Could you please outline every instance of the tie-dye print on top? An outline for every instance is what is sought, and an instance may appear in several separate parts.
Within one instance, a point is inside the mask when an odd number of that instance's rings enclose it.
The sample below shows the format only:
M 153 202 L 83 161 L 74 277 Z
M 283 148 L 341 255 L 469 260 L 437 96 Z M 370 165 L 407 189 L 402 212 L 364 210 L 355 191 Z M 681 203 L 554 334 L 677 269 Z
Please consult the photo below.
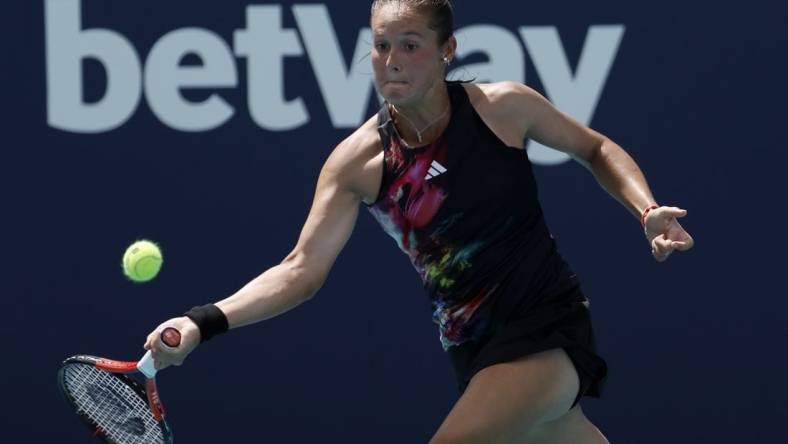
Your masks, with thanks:
M 527 297 L 535 302 L 540 294 L 571 274 L 557 253 L 552 238 L 546 228 L 536 196 L 536 186 L 525 150 L 505 146 L 486 126 L 472 107 L 462 84 L 448 82 L 452 111 L 451 121 L 440 138 L 430 145 L 414 148 L 403 146 L 385 103 L 379 113 L 379 130 L 384 149 L 384 172 L 378 199 L 367 208 L 408 257 L 420 276 L 432 303 L 433 319 L 439 326 L 440 338 L 444 348 L 480 337 L 488 331 L 493 321 L 516 307 L 522 308 Z

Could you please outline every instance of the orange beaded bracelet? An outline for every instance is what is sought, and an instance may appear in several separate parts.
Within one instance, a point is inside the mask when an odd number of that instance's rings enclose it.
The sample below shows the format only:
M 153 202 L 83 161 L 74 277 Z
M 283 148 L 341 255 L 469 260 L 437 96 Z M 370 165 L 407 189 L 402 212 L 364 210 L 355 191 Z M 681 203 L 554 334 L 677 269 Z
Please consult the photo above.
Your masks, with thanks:
M 643 210 L 640 220 L 642 226 L 645 227 L 645 220 L 647 216 L 648 213 L 652 210 L 658 208 L 658 205 L 651 205 Z

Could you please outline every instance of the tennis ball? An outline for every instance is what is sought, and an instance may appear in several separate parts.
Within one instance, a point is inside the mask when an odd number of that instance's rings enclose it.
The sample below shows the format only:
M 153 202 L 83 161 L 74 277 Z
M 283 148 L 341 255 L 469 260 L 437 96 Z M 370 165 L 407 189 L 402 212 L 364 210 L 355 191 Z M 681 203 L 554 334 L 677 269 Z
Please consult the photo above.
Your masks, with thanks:
M 131 280 L 135 282 L 147 282 L 154 278 L 160 270 L 163 261 L 161 252 L 158 246 L 150 240 L 139 240 L 128 247 L 123 257 L 123 270 L 125 275 Z

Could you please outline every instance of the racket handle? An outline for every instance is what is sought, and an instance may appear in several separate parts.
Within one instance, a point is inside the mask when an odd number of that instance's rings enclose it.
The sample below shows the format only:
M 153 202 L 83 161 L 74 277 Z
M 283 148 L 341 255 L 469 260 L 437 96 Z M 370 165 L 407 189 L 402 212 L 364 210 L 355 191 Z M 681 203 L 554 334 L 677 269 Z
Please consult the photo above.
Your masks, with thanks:
M 150 350 L 148 350 L 142 358 L 138 361 L 137 365 L 137 369 L 142 373 L 149 379 L 153 379 L 157 373 L 157 369 L 155 367 L 153 358 Z
M 176 328 L 168 327 L 163 330 L 160 336 L 162 346 L 166 349 L 172 349 L 176 348 L 180 345 L 181 337 L 180 333 Z M 153 358 L 150 350 L 148 350 L 142 358 L 138 362 L 137 369 L 149 379 L 153 379 L 157 373 L 157 369 L 155 367 Z

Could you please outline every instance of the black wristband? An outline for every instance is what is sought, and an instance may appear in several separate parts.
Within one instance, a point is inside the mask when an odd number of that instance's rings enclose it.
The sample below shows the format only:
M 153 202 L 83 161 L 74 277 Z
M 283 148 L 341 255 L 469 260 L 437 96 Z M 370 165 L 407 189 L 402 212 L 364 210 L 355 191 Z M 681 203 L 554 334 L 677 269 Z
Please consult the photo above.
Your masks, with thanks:
M 226 316 L 215 304 L 208 304 L 194 307 L 183 314 L 193 321 L 199 328 L 201 338 L 200 343 L 204 342 L 219 334 L 226 332 L 229 328 L 229 324 Z

